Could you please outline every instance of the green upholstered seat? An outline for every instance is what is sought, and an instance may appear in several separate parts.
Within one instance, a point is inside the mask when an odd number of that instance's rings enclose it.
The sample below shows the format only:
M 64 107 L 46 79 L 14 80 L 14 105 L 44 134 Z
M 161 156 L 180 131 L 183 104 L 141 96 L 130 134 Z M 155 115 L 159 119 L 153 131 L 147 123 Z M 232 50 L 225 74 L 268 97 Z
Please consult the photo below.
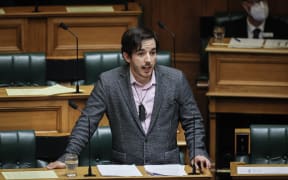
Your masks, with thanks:
M 92 84 L 96 82 L 98 78 L 101 73 L 114 68 L 125 64 L 125 61 L 124 61 L 120 52 L 91 52 L 87 53 L 84 53 L 84 57 L 85 75 L 85 84 Z
M 109 126 L 99 126 L 97 130 L 94 133 L 91 138 L 91 165 L 112 163 L 111 162 L 112 144 L 112 137 L 111 130 Z M 87 145 L 86 148 L 82 150 L 82 151 L 79 157 L 79 166 L 87 166 L 89 163 L 89 159 L 88 152 L 89 150 Z
M 161 51 L 157 53 L 157 64 L 168 66 L 171 66 L 172 62 L 171 57 L 171 53 L 167 51 Z
M 96 82 L 98 78 L 101 73 L 119 66 L 126 64 L 126 63 L 123 58 L 121 52 L 117 51 L 112 51 L 110 52 L 88 52 L 84 53 L 85 78 L 84 83 L 84 84 L 88 85 Z M 170 52 L 166 51 L 162 51 L 157 54 L 157 63 L 162 65 L 171 66 L 171 57 Z M 79 83 L 83 84 L 83 81 Z
M 38 86 L 47 85 L 46 78 L 46 58 L 44 53 L 23 53 L 19 54 L 0 54 L 0 86 Z
M 237 155 L 235 160 L 238 161 L 253 164 L 288 164 L 288 125 L 272 124 L 251 124 L 250 127 L 250 154 L 245 154 Z
M 9 168 L 36 168 L 37 166 L 36 156 L 35 149 L 35 134 L 33 130 L 19 130 L 17 131 L 0 131 L 0 168 L 6 169 Z
M 251 140 L 250 149 L 251 147 L 250 159 L 249 163 L 258 164 L 287 164 L 288 162 L 288 125 L 270 125 L 267 124 L 263 125 L 251 125 L 250 130 L 250 136 Z
M 220 25 L 220 26 L 225 24 L 225 23 L 233 21 L 238 20 L 246 16 L 244 13 L 240 12 L 226 13 L 228 12 L 218 12 L 220 13 L 216 13 L 214 17 L 215 17 L 214 21 L 215 25 Z

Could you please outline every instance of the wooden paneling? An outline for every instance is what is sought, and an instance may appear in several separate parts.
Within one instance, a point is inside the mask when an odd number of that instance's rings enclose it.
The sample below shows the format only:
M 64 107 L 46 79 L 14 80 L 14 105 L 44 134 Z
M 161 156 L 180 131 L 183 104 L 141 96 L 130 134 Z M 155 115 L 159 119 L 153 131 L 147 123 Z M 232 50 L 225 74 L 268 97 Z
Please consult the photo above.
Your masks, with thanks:
M 201 16 L 213 16 L 217 12 L 236 12 L 243 11 L 241 4 L 241 0 L 183 0 L 179 1 L 171 0 L 136 0 L 143 8 L 143 17 L 144 25 L 151 28 L 156 31 L 159 36 L 160 42 L 160 47 L 165 50 L 170 50 L 172 53 L 172 42 L 171 38 L 168 33 L 158 27 L 157 23 L 160 19 L 168 28 L 175 33 L 176 41 L 176 51 L 178 64 L 182 63 L 183 59 L 178 54 L 193 54 L 193 58 L 194 56 L 199 63 L 200 59 L 199 55 L 200 45 L 200 27 L 199 20 Z M 288 10 L 288 6 L 284 6 L 284 4 L 287 4 L 286 0 L 268 0 L 270 7 L 270 15 L 287 14 Z M 188 70 L 195 63 L 193 63 L 189 66 L 182 66 Z M 197 68 L 199 68 L 199 64 L 196 64 Z M 191 62 L 196 59 L 190 59 Z
M 14 101 L 16 102 L 0 102 L 0 118 L 1 130 L 8 130 L 27 129 L 31 129 L 36 130 L 37 134 L 39 132 L 60 133 L 68 131 L 67 122 L 63 121 L 67 118 L 68 113 L 67 112 L 68 107 L 67 101 L 26 101 L 20 102 Z
M 221 154 L 221 147 L 223 150 L 223 144 L 231 144 L 231 142 L 219 138 L 220 133 L 229 137 L 229 132 L 224 131 L 218 132 L 225 128 L 224 119 L 219 118 L 219 114 L 227 114 L 231 113 L 243 115 L 243 114 L 250 115 L 261 114 L 262 116 L 269 115 L 287 115 L 288 107 L 287 101 L 288 97 L 288 75 L 287 71 L 288 67 L 287 60 L 288 52 L 284 49 L 263 49 L 265 48 L 251 49 L 229 48 L 225 46 L 215 46 L 210 42 L 207 48 L 209 55 L 209 91 L 207 94 L 209 98 L 209 106 L 210 138 L 210 155 L 212 160 L 216 165 L 216 170 L 225 166 L 219 162 L 224 158 Z M 273 118 L 269 123 L 275 123 Z M 280 120 L 282 121 L 287 120 L 287 116 L 286 118 Z M 263 120 L 258 123 L 265 123 Z M 240 123 L 235 120 L 235 124 Z
M 127 28 L 137 25 L 137 19 L 129 17 L 89 17 L 85 18 L 81 17 L 57 17 L 55 18 L 49 18 L 48 23 L 48 55 L 53 57 L 66 56 L 71 56 L 75 55 L 76 44 L 76 40 L 74 36 L 68 32 L 59 27 L 59 24 L 62 22 L 69 26 L 70 30 L 78 36 L 79 42 L 79 55 L 81 55 L 86 51 L 109 50 L 120 50 L 120 42 L 123 32 L 127 30 Z
M 80 115 L 80 111 L 74 109 L 69 106 L 69 100 L 72 100 L 76 105 L 77 103 L 79 109 L 83 109 L 90 94 L 94 86 L 80 86 L 80 89 L 85 92 L 79 93 L 69 93 L 57 95 L 49 96 L 8 96 L 6 92 L 5 88 L 0 88 L 0 130 L 12 130 L 31 129 L 35 130 L 37 136 L 64 136 L 69 135 Z M 182 128 L 179 127 L 177 134 L 177 141 L 179 146 L 186 146 Z M 99 126 L 106 126 L 110 124 L 106 115 L 105 114 L 99 124 Z
M 25 36 L 29 37 L 27 38 L 27 42 L 25 45 L 25 47 L 27 47 L 25 51 L 30 52 L 46 52 L 47 36 L 47 21 L 45 17 L 39 17 L 37 18 L 28 18 L 28 25 L 27 30 L 28 28 L 28 34 Z
M 90 93 L 93 87 L 94 86 L 83 86 L 79 87 L 85 92 L 76 94 L 77 93 L 54 95 L 56 96 L 8 96 L 6 92 L 5 88 L 0 88 L 0 130 L 32 129 L 35 130 L 38 136 L 46 135 L 53 136 L 64 135 L 68 135 L 72 129 L 80 114 L 78 110 L 73 109 L 68 105 L 68 101 L 72 100 L 79 105 L 79 108 L 83 108 Z
M 210 45 L 207 49 L 208 51 L 212 50 L 214 53 L 210 53 L 209 60 L 210 78 L 209 91 L 215 93 L 236 93 L 257 94 L 260 96 L 261 94 L 272 95 L 287 95 L 288 89 L 288 72 L 287 51 L 285 50 L 256 49 L 244 50 L 248 52 L 243 54 L 243 51 L 238 49 L 218 48 Z
M 16 7 L 7 7 L 3 8 L 6 14 L 0 15 L 0 31 L 1 35 L 0 40 L 0 53 L 15 52 L 45 52 L 48 59 L 76 59 L 76 40 L 71 33 L 60 28 L 59 25 L 62 22 L 69 26 L 69 30 L 75 34 L 79 40 L 79 57 L 82 57 L 83 52 L 89 51 L 110 50 L 120 50 L 121 37 L 124 31 L 133 26 L 138 26 L 138 18 L 142 11 L 136 3 L 129 3 L 128 7 L 128 11 L 124 11 L 122 5 L 112 5 L 114 12 L 67 12 L 66 6 L 41 6 L 41 9 L 39 13 L 33 13 L 33 7 L 22 6 Z
M 22 26 L 14 27 L 7 32 L 7 25 L 3 18 L 6 18 L 2 15 L 0 16 L 1 20 L 0 25 L 4 23 L 1 30 L 5 36 L 1 36 L 0 47 L 0 52 L 20 52 L 27 51 L 31 52 L 40 51 L 47 52 L 49 59 L 60 59 L 64 56 L 69 59 L 75 58 L 75 40 L 72 35 L 58 28 L 58 22 L 64 22 L 71 26 L 71 30 L 78 34 L 79 38 L 80 57 L 83 51 L 88 51 L 108 49 L 119 49 L 121 33 L 130 26 L 136 25 L 139 22 L 137 18 L 141 12 L 139 7 L 134 5 L 129 7 L 130 12 L 125 12 L 121 11 L 122 6 L 118 5 L 116 15 L 106 17 L 107 13 L 101 14 L 85 13 L 83 21 L 79 20 L 82 15 L 76 14 L 68 14 L 63 13 L 64 9 L 58 6 L 52 8 L 44 6 L 40 7 L 40 13 L 32 13 L 34 7 L 24 7 L 21 11 L 16 7 L 12 7 L 4 10 L 9 14 L 9 21 L 20 21 L 15 17 L 27 18 L 27 22 L 15 23 Z M 134 0 L 141 6 L 143 13 L 140 20 L 146 26 L 151 28 L 156 31 L 159 36 L 161 49 L 172 51 L 172 40 L 168 33 L 158 27 L 157 23 L 160 19 L 168 28 L 176 34 L 176 53 L 178 64 L 180 64 L 187 59 L 181 57 L 187 57 L 178 54 L 187 54 L 194 58 L 189 60 L 179 67 L 186 72 L 190 71 L 192 65 L 199 69 L 200 33 L 199 20 L 201 16 L 213 16 L 215 12 L 242 11 L 240 4 L 241 0 L 183 0 L 179 1 L 171 0 Z M 270 14 L 287 14 L 288 6 L 283 6 L 287 0 L 270 0 Z M 25 23 L 29 26 L 29 30 L 22 32 L 26 27 Z M 196 84 L 191 81 L 190 84 L 194 86 Z M 197 63 L 189 63 L 196 60 Z M 134 20 L 128 19 L 134 17 Z M 51 22 L 52 24 L 46 23 Z
M 25 45 L 27 41 L 27 36 L 26 36 L 28 33 L 27 28 L 28 30 L 28 24 L 26 19 L 22 18 L 14 18 L 12 19 L 1 19 L 0 22 L 0 35 L 1 33 L 0 40 L 0 52 L 21 52 L 25 51 Z
M 161 48 L 165 50 L 172 50 L 172 40 L 168 33 L 158 27 L 157 23 L 159 19 L 164 22 L 170 30 L 174 32 L 176 36 L 176 53 L 182 53 L 195 54 L 192 56 L 198 56 L 197 60 L 199 61 L 200 37 L 199 17 L 204 16 L 213 16 L 215 12 L 242 11 L 241 4 L 241 0 L 183 0 L 179 1 L 171 0 L 134 0 L 142 6 L 143 14 L 140 18 L 144 25 L 153 29 L 158 33 L 161 44 Z M 11 31 L 9 36 L 1 37 L 0 45 L 3 47 L 4 42 L 12 43 L 4 48 L 2 52 L 7 52 L 4 49 L 16 52 L 25 50 L 23 46 L 25 42 L 30 43 L 27 46 L 29 51 L 48 51 L 50 56 L 66 55 L 75 56 L 75 52 L 72 51 L 74 43 L 73 37 L 69 36 L 68 32 L 59 32 L 56 27 L 49 27 L 46 23 L 48 17 L 54 16 L 54 21 L 60 16 L 68 17 L 63 11 L 63 7 L 52 7 L 40 6 L 40 13 L 32 13 L 34 7 L 26 7 L 19 11 L 19 7 L 12 7 L 4 10 L 8 14 L 13 14 L 9 18 L 20 16 L 23 18 L 26 17 L 29 19 L 29 29 L 27 34 L 29 38 L 25 41 L 18 33 L 16 37 L 16 31 Z M 70 14 L 68 19 L 58 19 L 67 21 L 71 25 L 71 29 L 79 35 L 80 52 L 86 48 L 94 50 L 98 48 L 103 49 L 107 48 L 114 49 L 119 47 L 119 43 L 115 44 L 116 41 L 105 43 L 101 46 L 103 37 L 107 38 L 111 36 L 118 38 L 121 31 L 118 27 L 125 28 L 129 27 L 129 23 L 124 26 L 120 25 L 112 31 L 117 33 L 115 35 L 108 30 L 109 36 L 104 35 L 109 25 L 109 18 L 104 24 L 96 20 L 86 20 L 88 21 L 86 26 L 78 20 L 79 16 Z M 287 0 L 269 0 L 270 8 L 270 14 L 287 14 L 288 6 L 284 6 Z M 135 5 L 129 7 L 130 12 L 125 12 L 121 11 L 122 6 L 118 5 L 116 8 L 119 13 L 111 21 L 117 22 L 126 21 L 118 17 L 134 17 L 140 15 L 138 6 L 134 11 Z M 105 20 L 105 15 L 86 13 L 86 17 L 94 18 L 98 17 Z M 55 39 L 48 39 L 49 43 L 43 34 L 51 33 L 50 37 Z M 134 25 L 137 24 L 137 18 L 132 21 L 127 20 Z M 61 34 L 64 39 L 57 37 Z M 71 43 L 68 47 L 64 44 Z M 89 37 L 88 33 L 94 35 Z M 3 15 L 0 16 L 2 22 Z M 34 42 L 44 42 L 40 44 Z M 176 59 L 181 62 L 181 58 Z M 84 32 L 84 37 L 81 32 Z M 101 36 L 96 34 L 103 34 Z
M 150 19 L 151 24 L 146 24 L 147 26 L 152 28 L 158 33 L 160 41 L 161 48 L 168 50 L 171 50 L 172 46 L 172 42 L 169 33 L 164 30 L 159 28 L 157 23 L 160 20 L 173 32 L 175 33 L 176 41 L 176 52 L 179 53 L 197 51 L 197 47 L 194 45 L 200 43 L 198 25 L 199 21 L 198 18 L 201 13 L 201 8 L 194 8 L 202 5 L 202 1 L 196 0 L 192 2 L 188 0 L 182 0 L 181 2 L 177 1 L 169 0 L 156 0 L 151 2 L 152 12 L 148 7 L 144 8 L 144 16 L 146 21 L 150 16 L 151 20 Z M 145 14 L 145 9 L 149 9 L 151 14 Z

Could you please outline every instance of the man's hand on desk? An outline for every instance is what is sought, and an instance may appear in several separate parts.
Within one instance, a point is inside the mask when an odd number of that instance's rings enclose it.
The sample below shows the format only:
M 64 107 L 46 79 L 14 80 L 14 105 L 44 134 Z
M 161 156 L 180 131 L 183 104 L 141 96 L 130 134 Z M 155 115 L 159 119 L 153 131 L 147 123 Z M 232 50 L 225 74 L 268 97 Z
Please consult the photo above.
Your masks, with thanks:
M 196 169 L 200 169 L 209 168 L 210 170 L 211 166 L 211 163 L 209 159 L 204 156 L 198 155 L 199 156 L 195 156 L 195 158 L 191 160 L 191 164 L 194 164 L 195 161 L 196 165 L 195 163 Z
M 60 161 L 54 161 L 56 162 L 52 162 L 47 165 L 47 168 L 50 169 L 61 169 L 66 167 L 65 163 L 64 163 Z

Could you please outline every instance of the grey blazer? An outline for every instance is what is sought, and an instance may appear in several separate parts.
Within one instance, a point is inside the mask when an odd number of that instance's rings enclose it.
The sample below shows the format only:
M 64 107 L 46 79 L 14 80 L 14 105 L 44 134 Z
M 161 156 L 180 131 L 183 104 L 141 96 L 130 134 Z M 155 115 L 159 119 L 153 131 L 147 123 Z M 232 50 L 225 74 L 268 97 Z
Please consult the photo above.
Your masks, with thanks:
M 102 73 L 91 94 L 87 101 L 86 106 L 83 111 L 88 114 L 91 122 L 91 134 L 95 131 L 102 116 L 106 113 L 111 127 L 112 135 L 112 153 L 113 161 L 117 163 L 142 165 L 147 164 L 179 163 L 179 150 L 177 144 L 176 133 L 179 119 L 185 132 L 185 135 L 190 154 L 190 159 L 193 159 L 193 150 L 195 149 L 195 155 L 202 155 L 208 157 L 205 147 L 204 140 L 205 134 L 201 115 L 198 109 L 188 82 L 181 71 L 165 66 L 158 65 L 155 67 L 156 87 L 155 98 L 150 126 L 146 135 L 139 120 L 135 103 L 133 97 L 129 74 L 129 66 L 124 66 Z M 73 129 L 65 152 L 75 152 L 79 154 L 86 144 L 88 139 L 87 118 L 82 114 Z M 194 133 L 196 134 L 196 148 L 193 147 Z M 194 129 L 194 121 L 196 126 Z

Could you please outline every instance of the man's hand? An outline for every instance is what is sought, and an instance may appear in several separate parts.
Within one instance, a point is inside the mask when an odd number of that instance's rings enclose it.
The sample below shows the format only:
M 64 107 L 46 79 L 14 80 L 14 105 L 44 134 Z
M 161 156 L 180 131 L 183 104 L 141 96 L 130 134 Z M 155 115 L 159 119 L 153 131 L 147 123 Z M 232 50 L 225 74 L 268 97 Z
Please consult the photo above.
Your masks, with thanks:
M 65 163 L 64 163 L 60 161 L 54 161 L 56 162 L 52 162 L 47 165 L 47 168 L 50 169 L 62 169 L 66 167 Z
M 211 163 L 209 159 L 204 156 L 203 156 L 197 155 L 199 156 L 195 156 L 195 158 L 191 160 L 191 161 L 192 166 L 195 162 L 195 165 L 196 169 L 211 168 Z

